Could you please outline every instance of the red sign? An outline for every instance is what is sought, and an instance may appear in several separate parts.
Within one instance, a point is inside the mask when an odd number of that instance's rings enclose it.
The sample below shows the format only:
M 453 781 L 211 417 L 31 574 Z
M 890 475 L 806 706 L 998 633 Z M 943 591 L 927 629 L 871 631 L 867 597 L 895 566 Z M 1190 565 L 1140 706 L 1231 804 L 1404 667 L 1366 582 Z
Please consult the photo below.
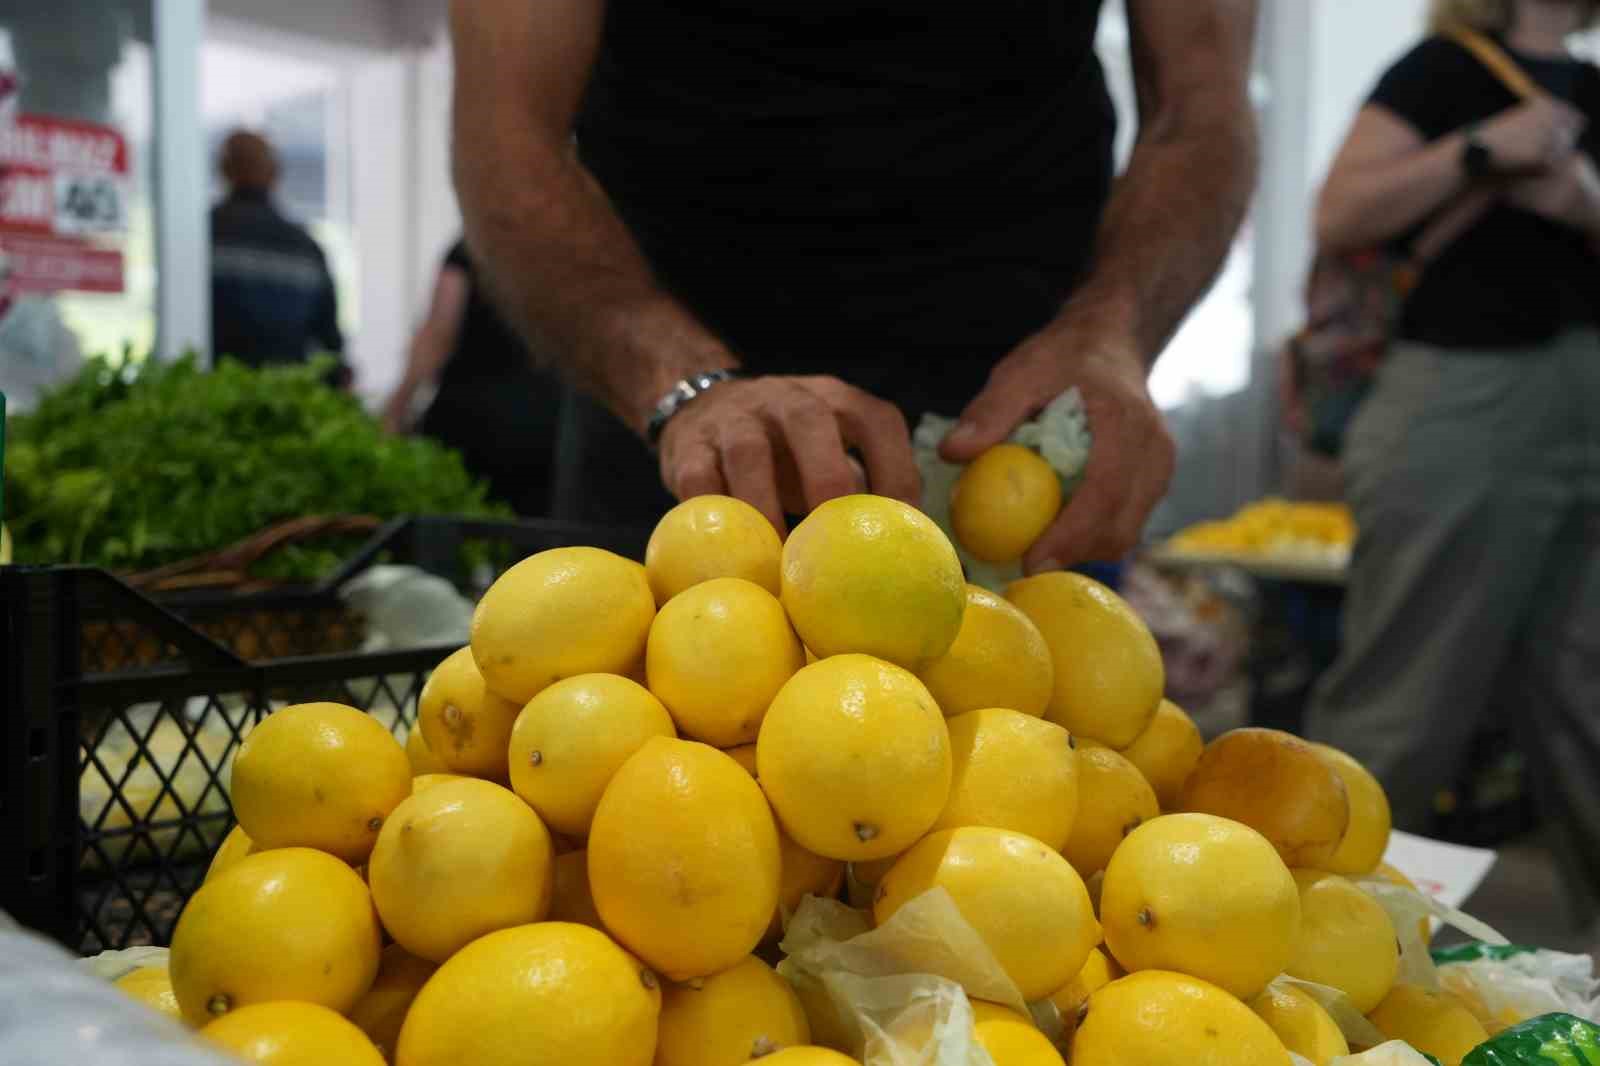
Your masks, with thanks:
M 0 123 L 0 254 L 0 275 L 19 291 L 45 292 L 66 289 L 100 292 L 123 291 L 122 253 L 103 239 L 122 233 L 127 225 L 129 155 L 125 139 L 115 128 L 80 121 L 23 114 L 10 124 Z

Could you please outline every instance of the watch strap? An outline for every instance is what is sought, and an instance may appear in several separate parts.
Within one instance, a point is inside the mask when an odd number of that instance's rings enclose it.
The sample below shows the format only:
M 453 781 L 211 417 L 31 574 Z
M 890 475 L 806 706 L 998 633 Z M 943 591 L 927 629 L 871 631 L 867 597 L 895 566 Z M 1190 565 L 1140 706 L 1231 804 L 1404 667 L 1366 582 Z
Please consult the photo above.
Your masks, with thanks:
M 647 441 L 652 448 L 656 447 L 667 424 L 681 409 L 698 396 L 721 383 L 746 376 L 735 368 L 720 368 L 696 373 L 679 380 L 658 402 L 648 421 L 646 429 Z

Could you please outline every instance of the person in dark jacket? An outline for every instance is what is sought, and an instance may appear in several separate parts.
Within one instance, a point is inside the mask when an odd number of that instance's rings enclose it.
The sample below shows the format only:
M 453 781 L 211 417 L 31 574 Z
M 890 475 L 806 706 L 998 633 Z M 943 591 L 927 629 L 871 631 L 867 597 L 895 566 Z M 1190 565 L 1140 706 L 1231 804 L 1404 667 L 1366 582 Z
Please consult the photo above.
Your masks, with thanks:
M 344 340 L 339 328 L 335 288 L 322 250 L 305 229 L 287 219 L 271 201 L 280 168 L 271 144 L 257 134 L 239 129 L 228 136 L 221 152 L 220 169 L 230 191 L 211 213 L 212 351 L 215 358 L 231 357 L 253 366 L 276 363 L 300 363 L 319 352 L 342 353 Z

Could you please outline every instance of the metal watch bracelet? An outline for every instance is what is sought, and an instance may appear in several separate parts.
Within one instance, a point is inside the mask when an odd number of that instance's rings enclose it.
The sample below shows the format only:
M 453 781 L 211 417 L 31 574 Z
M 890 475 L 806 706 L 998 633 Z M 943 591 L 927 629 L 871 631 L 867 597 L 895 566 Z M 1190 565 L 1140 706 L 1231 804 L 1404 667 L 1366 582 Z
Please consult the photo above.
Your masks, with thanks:
M 647 440 L 651 448 L 656 447 L 669 420 L 692 400 L 720 383 L 745 377 L 739 369 L 725 368 L 693 374 L 678 381 L 661 399 L 650 416 L 646 430 Z

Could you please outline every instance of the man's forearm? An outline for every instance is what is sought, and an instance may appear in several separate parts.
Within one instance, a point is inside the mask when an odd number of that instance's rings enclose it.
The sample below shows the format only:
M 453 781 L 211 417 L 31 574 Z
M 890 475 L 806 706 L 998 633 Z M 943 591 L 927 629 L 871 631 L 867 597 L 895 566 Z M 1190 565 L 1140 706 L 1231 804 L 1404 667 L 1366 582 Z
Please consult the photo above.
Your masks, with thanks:
M 1247 210 L 1258 166 L 1258 144 L 1254 115 L 1242 93 L 1237 101 L 1184 105 L 1148 124 L 1137 144 L 1128 169 L 1116 185 L 1100 229 L 1090 277 L 1068 302 L 1057 322 L 1081 327 L 1086 323 L 1131 337 L 1146 365 L 1152 365 L 1191 308 L 1214 281 Z

